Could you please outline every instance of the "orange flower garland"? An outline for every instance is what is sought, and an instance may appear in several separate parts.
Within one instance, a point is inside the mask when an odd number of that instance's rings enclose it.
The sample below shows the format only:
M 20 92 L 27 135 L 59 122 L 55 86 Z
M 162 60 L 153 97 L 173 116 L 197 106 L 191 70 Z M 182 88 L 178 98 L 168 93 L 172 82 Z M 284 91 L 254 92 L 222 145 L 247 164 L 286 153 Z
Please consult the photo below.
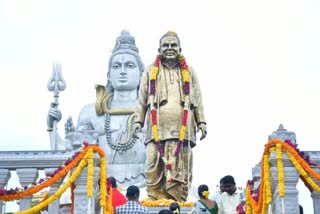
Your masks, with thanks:
M 79 155 L 74 158 L 71 163 L 66 166 L 51 178 L 45 181 L 39 185 L 38 186 L 34 186 L 24 191 L 12 194 L 10 194 L 0 195 L 0 200 L 7 201 L 9 201 L 19 199 L 23 197 L 31 195 L 38 192 L 44 188 L 51 186 L 54 183 L 65 176 L 70 170 L 71 169 L 75 167 L 84 156 L 88 149 L 88 147 L 85 147 L 79 154 Z
M 263 156 L 263 160 L 261 163 L 261 177 L 260 181 L 259 198 L 257 202 L 253 197 L 251 191 L 253 184 L 254 183 L 248 182 L 246 189 L 246 195 L 247 199 L 246 204 L 246 214 L 259 213 L 268 213 L 267 204 L 270 210 L 270 205 L 272 201 L 270 177 L 270 173 L 269 156 L 271 152 L 276 152 L 277 166 L 278 170 L 279 188 L 279 196 L 282 198 L 281 203 L 282 213 L 285 213 L 285 209 L 284 205 L 283 196 L 285 195 L 284 184 L 283 164 L 282 155 L 282 151 L 286 152 L 293 165 L 304 179 L 307 184 L 311 186 L 315 190 L 320 192 L 320 187 L 317 183 L 313 181 L 312 177 L 320 182 L 320 174 L 313 170 L 308 163 L 304 160 L 293 146 L 286 142 L 284 142 L 278 139 L 272 139 L 265 146 Z
M 93 151 L 99 153 L 100 157 L 100 180 L 105 181 L 106 177 L 106 162 L 104 152 L 100 147 L 94 145 L 90 146 L 85 145 L 87 146 L 66 166 L 56 173 L 53 177 L 49 179 L 37 186 L 32 187 L 22 192 L 12 194 L 0 195 L 1 200 L 13 200 L 21 198 L 32 194 L 41 190 L 42 189 L 51 185 L 56 181 L 62 178 L 73 168 L 79 163 L 78 167 L 76 169 L 72 174 L 66 183 L 61 186 L 56 193 L 49 197 L 44 199 L 38 204 L 30 209 L 19 212 L 17 214 L 28 214 L 35 213 L 41 210 L 47 206 L 52 202 L 58 199 L 65 190 L 70 186 L 72 187 L 72 191 L 73 193 L 74 183 L 73 185 L 74 180 L 78 177 L 81 171 L 89 162 L 88 169 L 88 177 L 89 177 L 87 185 L 88 191 L 88 198 L 90 198 L 90 189 L 93 177 L 89 174 L 93 174 Z M 100 190 L 100 204 L 102 211 L 101 213 L 108 214 L 112 214 L 112 207 L 106 207 L 105 197 L 106 195 L 106 188 Z M 111 201 L 111 198 L 107 199 Z M 72 197 L 72 203 L 73 201 L 73 196 Z M 104 185 L 105 188 L 105 182 Z
M 51 196 L 46 200 L 39 204 L 38 204 L 31 208 L 23 211 L 18 212 L 15 214 L 30 214 L 38 212 L 42 209 L 47 206 L 51 203 L 59 198 L 74 181 L 79 175 L 80 174 L 82 169 L 87 165 L 87 158 L 89 154 L 88 153 L 83 157 L 85 158 L 81 160 L 77 168 L 72 174 L 66 183 L 65 183 L 60 187 L 56 193 Z

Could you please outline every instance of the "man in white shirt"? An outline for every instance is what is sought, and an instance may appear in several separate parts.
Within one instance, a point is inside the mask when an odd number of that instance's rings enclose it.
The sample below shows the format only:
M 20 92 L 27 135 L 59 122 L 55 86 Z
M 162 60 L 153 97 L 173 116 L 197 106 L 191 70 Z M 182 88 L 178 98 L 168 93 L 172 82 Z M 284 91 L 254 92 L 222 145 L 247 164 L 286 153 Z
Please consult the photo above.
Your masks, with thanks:
M 219 188 L 223 188 L 225 191 L 220 195 L 219 210 L 219 214 L 237 214 L 237 206 L 240 204 L 245 202 L 245 198 L 244 193 L 237 190 L 236 184 L 233 177 L 231 175 L 227 175 L 220 181 L 223 183 L 219 184 L 222 186 Z
M 221 194 L 224 192 L 225 192 L 224 186 L 222 184 L 223 178 L 221 178 L 219 183 L 219 187 L 217 184 L 217 188 L 220 188 L 214 193 L 212 193 L 214 194 L 210 196 L 210 199 L 213 200 L 219 205 L 220 199 Z

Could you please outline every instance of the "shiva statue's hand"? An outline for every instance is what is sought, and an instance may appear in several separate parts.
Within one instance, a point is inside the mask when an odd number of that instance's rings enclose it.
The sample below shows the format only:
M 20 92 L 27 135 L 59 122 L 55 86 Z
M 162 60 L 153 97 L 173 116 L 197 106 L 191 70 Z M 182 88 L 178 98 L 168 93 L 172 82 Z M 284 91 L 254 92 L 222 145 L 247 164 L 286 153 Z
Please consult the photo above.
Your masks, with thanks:
M 73 125 L 72 117 L 70 117 L 66 120 L 68 121 L 65 123 L 65 135 L 66 135 L 71 132 L 74 132 L 75 130 L 74 123 Z
M 55 121 L 59 122 L 61 120 L 62 116 L 61 111 L 57 109 L 56 110 L 56 105 L 55 103 L 51 103 L 50 107 L 48 111 L 47 119 L 47 123 L 48 129 L 52 129 L 53 127 L 53 121 Z

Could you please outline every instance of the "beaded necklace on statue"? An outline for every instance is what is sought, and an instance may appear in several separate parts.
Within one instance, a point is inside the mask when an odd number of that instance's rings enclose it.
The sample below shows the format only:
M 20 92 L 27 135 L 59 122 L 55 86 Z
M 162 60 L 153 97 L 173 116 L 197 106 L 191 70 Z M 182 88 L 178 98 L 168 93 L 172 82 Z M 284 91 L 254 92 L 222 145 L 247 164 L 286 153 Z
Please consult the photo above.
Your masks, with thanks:
M 105 114 L 105 130 L 106 138 L 108 146 L 114 150 L 121 152 L 127 151 L 128 150 L 133 147 L 136 141 L 136 138 L 132 137 L 132 132 L 131 134 L 133 124 L 134 122 L 134 113 L 129 110 L 131 109 L 118 109 L 114 112 L 110 111 Z M 121 131 L 118 138 L 114 141 L 112 139 L 110 128 L 111 119 L 111 115 L 121 115 L 121 113 L 124 114 L 129 114 L 130 116 L 128 117 L 126 125 L 127 129 L 126 131 Z M 112 93 L 108 98 L 106 104 L 106 108 L 109 109 L 110 104 L 112 96 Z M 126 135 L 125 139 L 126 140 L 122 141 L 122 136 Z
M 149 84 L 149 94 L 151 103 L 150 108 L 151 117 L 152 123 L 152 131 L 155 142 L 160 156 L 164 161 L 166 165 L 166 169 L 171 170 L 173 163 L 165 158 L 164 157 L 164 152 L 162 147 L 160 143 L 159 132 L 159 128 L 157 122 L 157 112 L 153 104 L 155 99 L 156 90 L 155 85 L 158 74 L 161 61 L 161 57 L 157 56 L 152 68 L 151 73 Z M 186 127 L 188 116 L 189 105 L 190 83 L 190 77 L 187 64 L 183 55 L 179 55 L 179 66 L 183 82 L 183 92 L 185 100 L 184 105 L 183 117 L 182 118 L 178 144 L 176 148 L 175 154 L 176 158 L 179 155 L 184 139 L 186 131 Z

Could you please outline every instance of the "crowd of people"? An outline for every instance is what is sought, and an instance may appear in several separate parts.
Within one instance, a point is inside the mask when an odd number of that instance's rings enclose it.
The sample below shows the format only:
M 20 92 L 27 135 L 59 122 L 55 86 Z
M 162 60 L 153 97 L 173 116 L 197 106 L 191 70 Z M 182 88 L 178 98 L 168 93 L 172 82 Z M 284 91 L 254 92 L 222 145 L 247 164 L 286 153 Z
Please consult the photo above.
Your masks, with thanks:
M 189 213 L 194 214 L 244 214 L 245 194 L 237 188 L 236 183 L 232 175 L 227 175 L 220 179 L 219 191 L 214 194 L 210 194 L 209 187 L 205 184 L 199 185 L 198 190 L 198 194 L 199 200 L 194 201 L 194 205 L 192 209 Z M 127 188 L 126 193 L 126 198 L 117 189 L 116 180 L 112 177 L 109 178 L 109 183 L 112 187 L 112 203 L 115 214 L 130 214 L 137 213 L 146 214 L 150 213 L 147 207 L 143 206 L 139 200 L 140 192 L 139 187 L 132 185 Z M 164 208 L 157 213 L 161 214 L 178 214 L 182 211 L 178 202 L 173 202 L 169 206 Z

